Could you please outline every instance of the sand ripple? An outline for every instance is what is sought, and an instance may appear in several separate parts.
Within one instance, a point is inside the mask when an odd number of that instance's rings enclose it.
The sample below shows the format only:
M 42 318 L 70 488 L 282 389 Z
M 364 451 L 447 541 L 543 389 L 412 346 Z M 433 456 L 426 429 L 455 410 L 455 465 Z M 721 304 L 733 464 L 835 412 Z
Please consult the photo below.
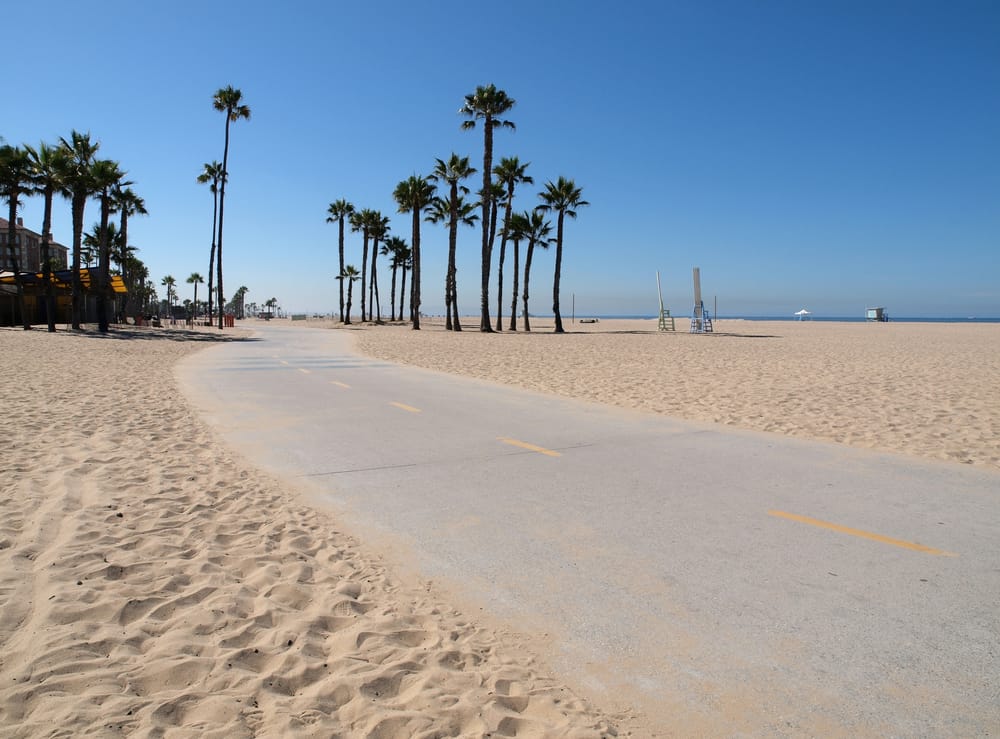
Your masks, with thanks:
M 196 418 L 174 387 L 171 370 L 175 360 L 198 347 L 197 342 L 0 331 L 0 366 L 7 388 L 7 442 L 0 494 L 0 735 L 15 737 L 136 734 L 149 737 L 352 736 L 378 738 L 460 736 L 596 737 L 617 735 L 612 724 L 543 672 L 517 639 L 469 620 L 426 588 L 402 583 L 326 514 L 302 504 L 296 496 L 229 453 Z

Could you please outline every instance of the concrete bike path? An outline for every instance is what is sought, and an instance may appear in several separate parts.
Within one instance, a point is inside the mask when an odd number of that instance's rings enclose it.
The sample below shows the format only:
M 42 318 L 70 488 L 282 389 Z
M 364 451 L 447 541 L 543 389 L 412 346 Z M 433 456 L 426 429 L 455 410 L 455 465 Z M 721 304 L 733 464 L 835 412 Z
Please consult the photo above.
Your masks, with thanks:
M 663 734 L 983 735 L 1000 730 L 1000 473 L 636 413 L 363 358 L 351 351 L 350 331 L 264 327 L 254 341 L 227 343 L 197 353 L 178 372 L 187 394 L 227 441 L 261 467 L 312 489 L 360 536 L 386 545 L 397 559 L 520 630 L 551 639 L 554 667 L 597 699 L 617 697 L 634 703 Z

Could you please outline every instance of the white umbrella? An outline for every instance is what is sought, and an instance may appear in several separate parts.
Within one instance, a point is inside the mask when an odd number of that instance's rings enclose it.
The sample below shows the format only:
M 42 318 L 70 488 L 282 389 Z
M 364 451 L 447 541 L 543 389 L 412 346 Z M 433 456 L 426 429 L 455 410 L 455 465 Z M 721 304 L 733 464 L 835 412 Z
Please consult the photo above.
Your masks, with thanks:
M 811 312 L 803 308 L 799 311 L 794 314 L 794 315 L 798 316 L 800 321 L 806 316 L 811 315 Z

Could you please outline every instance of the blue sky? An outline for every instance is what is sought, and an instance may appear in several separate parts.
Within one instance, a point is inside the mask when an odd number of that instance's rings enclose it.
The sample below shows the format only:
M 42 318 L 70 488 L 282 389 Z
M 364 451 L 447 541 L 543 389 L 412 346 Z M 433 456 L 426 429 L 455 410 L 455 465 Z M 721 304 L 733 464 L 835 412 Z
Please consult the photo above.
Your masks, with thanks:
M 860 316 L 867 305 L 884 305 L 896 316 L 1000 316 L 1000 5 L 995 0 L 911 1 L 505 2 L 117 2 L 80 3 L 36 1 L 4 9 L 5 42 L 16 73 L 6 75 L 0 135 L 11 144 L 54 142 L 76 128 L 101 141 L 101 155 L 120 161 L 151 214 L 130 222 L 130 237 L 157 283 L 169 273 L 182 282 L 194 271 L 208 274 L 212 195 L 194 180 L 205 162 L 222 158 L 224 119 L 211 105 L 214 90 L 230 84 L 242 90 L 253 117 L 233 125 L 225 233 L 225 286 L 248 285 L 250 301 L 274 296 L 287 311 L 335 311 L 336 227 L 325 223 L 326 205 L 340 197 L 390 216 L 393 233 L 409 240 L 409 218 L 397 213 L 391 194 L 398 182 L 456 151 L 481 166 L 482 130 L 462 131 L 459 107 L 476 86 L 493 82 L 514 98 L 516 131 L 497 131 L 494 155 L 528 160 L 535 182 L 517 195 L 518 209 L 534 207 L 542 184 L 561 175 L 574 179 L 591 205 L 567 223 L 563 272 L 564 313 L 574 292 L 578 314 L 654 314 L 657 309 L 655 271 L 660 270 L 666 303 L 680 316 L 692 309 L 691 267 L 699 265 L 707 303 L 717 298 L 721 315 L 788 315 L 804 306 L 821 316 Z M 427 223 L 423 232 L 424 311 L 442 313 L 447 230 Z M 459 297 L 462 313 L 478 312 L 479 231 L 459 232 Z M 550 313 L 553 254 L 539 252 L 532 270 L 532 312 Z M 56 204 L 54 235 L 65 245 L 71 241 L 69 205 Z M 33 198 L 22 209 L 26 225 L 41 230 L 41 199 Z M 348 234 L 348 260 L 360 266 L 361 235 Z M 99 216 L 93 202 L 86 213 L 88 228 Z

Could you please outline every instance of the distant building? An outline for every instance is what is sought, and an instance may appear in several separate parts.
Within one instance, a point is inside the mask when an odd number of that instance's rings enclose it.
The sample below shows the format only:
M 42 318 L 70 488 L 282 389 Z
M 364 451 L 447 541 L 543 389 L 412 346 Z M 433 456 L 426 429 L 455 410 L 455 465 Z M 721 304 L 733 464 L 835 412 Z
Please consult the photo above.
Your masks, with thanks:
M 17 218 L 15 242 L 17 253 L 17 267 L 24 272 L 42 272 L 41 235 L 23 226 L 23 219 Z M 8 220 L 0 218 L 0 271 L 13 270 L 13 263 L 7 241 L 9 224 Z M 69 248 L 50 240 L 49 247 L 49 255 L 54 260 L 52 269 L 67 269 Z

